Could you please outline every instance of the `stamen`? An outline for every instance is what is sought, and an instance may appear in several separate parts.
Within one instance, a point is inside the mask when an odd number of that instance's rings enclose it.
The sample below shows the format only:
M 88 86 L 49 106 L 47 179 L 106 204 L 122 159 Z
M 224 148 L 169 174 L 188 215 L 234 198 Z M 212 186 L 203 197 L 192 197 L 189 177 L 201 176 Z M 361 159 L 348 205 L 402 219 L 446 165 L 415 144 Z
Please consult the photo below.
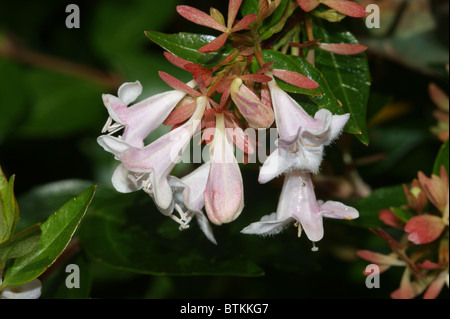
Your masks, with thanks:
M 310 249 L 314 252 L 316 252 L 320 249 L 315 245 L 315 242 L 311 242 L 313 243 L 313 247 Z
M 111 125 L 108 130 L 109 131 L 108 135 L 111 135 L 123 129 L 124 127 L 125 126 L 119 123 L 114 123 L 116 124 Z
M 103 133 L 108 132 L 108 135 L 111 135 L 115 133 L 124 128 L 124 125 L 120 123 L 114 123 L 113 125 L 113 119 L 110 117 L 109 116 L 101 132 Z
M 143 190 L 147 193 L 151 195 L 153 194 L 152 188 L 152 184 L 150 180 L 150 178 L 147 178 L 149 179 L 143 181 L 142 184 Z
M 301 227 L 300 221 L 299 223 L 298 221 L 294 223 L 294 226 L 298 228 L 298 237 L 301 237 L 302 229 L 302 225 Z
M 107 131 L 108 131 L 109 128 L 112 123 L 112 118 L 110 117 L 109 116 L 101 132 L 104 133 Z
M 180 218 L 175 217 L 174 220 L 178 222 L 180 224 L 179 231 L 189 228 L 189 222 L 191 221 L 192 217 L 192 213 L 188 212 L 184 213 L 182 209 L 179 204 L 175 204 L 175 208 L 178 213 L 179 213 L 180 217 Z M 173 214 L 171 216 L 173 219 Z

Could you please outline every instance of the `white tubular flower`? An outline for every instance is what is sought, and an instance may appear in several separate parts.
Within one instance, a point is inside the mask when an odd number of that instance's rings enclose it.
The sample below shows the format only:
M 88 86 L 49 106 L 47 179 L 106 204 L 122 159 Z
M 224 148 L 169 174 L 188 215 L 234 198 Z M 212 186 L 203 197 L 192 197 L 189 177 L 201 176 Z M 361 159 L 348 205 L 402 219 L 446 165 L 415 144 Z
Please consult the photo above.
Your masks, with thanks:
M 0 299 L 39 299 L 41 295 L 42 285 L 39 279 L 35 279 L 31 281 L 22 285 L 18 286 L 7 287 L 0 291 Z M 0 277 L 0 286 L 2 281 Z
M 295 170 L 304 170 L 314 173 L 318 173 L 323 156 L 324 146 L 328 145 L 339 135 L 349 118 L 349 114 L 339 115 L 332 115 L 330 111 L 323 109 L 319 110 L 313 118 L 306 113 L 300 105 L 276 84 L 275 79 L 268 83 L 270 90 L 275 116 L 279 138 L 277 142 L 277 148 L 268 158 L 265 162 L 260 172 L 259 179 L 259 183 L 265 183 L 282 174 Z
M 184 150 L 188 145 L 193 135 L 200 126 L 203 113 L 206 107 L 206 98 L 202 96 L 197 98 L 197 105 L 196 110 L 190 119 L 186 123 L 172 131 L 164 135 L 152 143 L 142 148 L 131 147 L 125 142 L 118 138 L 110 136 L 99 136 L 98 143 L 108 151 L 114 154 L 116 158 L 122 162 L 122 166 L 119 166 L 113 176 L 113 182 L 117 190 L 132 190 L 141 187 L 151 195 L 161 212 L 167 215 L 173 210 L 173 200 L 172 190 L 168 181 L 168 177 L 173 168 L 179 160 Z
M 330 201 L 324 202 L 316 199 L 311 178 L 311 173 L 298 170 L 286 174 L 276 213 L 265 216 L 258 222 L 252 223 L 240 232 L 247 234 L 272 235 L 280 233 L 286 226 L 296 221 L 299 228 L 299 236 L 303 228 L 309 240 L 316 242 L 322 239 L 324 234 L 322 217 L 341 219 L 353 219 L 359 217 L 358 210 L 335 201 Z
M 342 219 L 356 219 L 359 215 L 358 210 L 335 201 L 324 202 L 316 199 L 311 178 L 311 175 L 318 172 L 322 160 L 324 147 L 332 142 L 340 133 L 349 119 L 349 114 L 339 115 L 332 115 L 330 111 L 322 109 L 317 112 L 313 118 L 306 113 L 296 101 L 285 92 L 273 80 L 268 84 L 270 91 L 279 136 L 277 148 L 268 158 L 263 165 L 258 178 L 260 183 L 265 183 L 284 173 L 284 182 L 276 213 L 265 216 L 258 222 L 252 223 L 240 232 L 247 234 L 272 235 L 279 233 L 288 225 L 293 222 L 298 226 L 299 237 L 303 229 L 309 239 L 314 243 L 322 239 L 324 234 L 323 225 L 323 217 Z M 312 250 L 317 250 L 315 244 Z
M 133 83 L 129 82 L 122 84 L 118 90 L 118 97 L 106 93 L 102 97 L 109 114 L 109 118 L 101 133 L 109 132 L 111 134 L 125 128 L 121 139 L 133 147 L 142 148 L 144 145 L 144 139 L 162 123 L 186 94 L 185 92 L 177 90 L 168 91 L 155 95 L 129 107 L 127 106 L 134 102 L 142 92 L 142 87 L 139 81 Z M 192 81 L 186 84 L 192 88 L 196 85 L 195 81 Z

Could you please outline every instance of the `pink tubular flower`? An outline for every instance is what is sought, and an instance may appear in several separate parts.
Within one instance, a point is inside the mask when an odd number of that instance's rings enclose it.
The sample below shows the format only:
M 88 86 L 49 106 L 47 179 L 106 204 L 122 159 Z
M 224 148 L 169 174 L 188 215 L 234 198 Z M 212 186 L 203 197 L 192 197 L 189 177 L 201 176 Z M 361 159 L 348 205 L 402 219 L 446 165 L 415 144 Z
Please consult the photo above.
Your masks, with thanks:
M 225 130 L 225 124 L 224 113 L 216 114 L 216 127 L 213 140 L 210 145 L 211 166 L 209 176 L 204 195 L 205 197 L 205 208 L 208 217 L 213 224 L 220 225 L 224 223 L 228 223 L 236 219 L 242 211 L 244 206 L 244 201 L 243 182 L 239 166 L 234 155 L 232 144 L 228 140 Z
M 265 183 L 282 174 L 294 170 L 305 170 L 313 173 L 317 173 L 322 159 L 324 146 L 328 145 L 339 135 L 349 118 L 349 114 L 339 115 L 332 115 L 330 111 L 323 109 L 319 110 L 313 118 L 306 113 L 297 102 L 290 97 L 288 93 L 284 92 L 274 81 L 269 82 L 270 91 L 279 135 L 278 147 L 268 158 L 264 164 L 260 172 L 259 179 L 260 183 Z
M 156 204 L 161 211 L 167 215 L 173 210 L 173 199 L 172 190 L 169 184 L 168 179 L 169 174 L 180 158 L 183 151 L 189 143 L 193 134 L 199 128 L 204 111 L 206 107 L 206 97 L 197 97 L 197 109 L 187 123 L 164 135 L 149 145 L 141 149 L 134 147 L 130 147 L 124 142 L 117 138 L 109 136 L 103 136 L 99 137 L 98 142 L 108 151 L 112 152 L 122 163 L 115 175 L 118 189 L 127 189 L 130 184 L 130 176 L 134 176 L 142 181 L 138 184 L 154 198 Z
M 118 97 L 108 94 L 103 95 L 103 101 L 109 113 L 109 118 L 102 131 L 102 133 L 108 132 L 113 133 L 125 128 L 121 139 L 131 146 L 139 148 L 144 146 L 143 140 L 162 123 L 186 94 L 185 92 L 177 90 L 169 91 L 157 94 L 138 103 L 130 107 L 127 106 L 136 100 L 142 91 L 142 87 L 139 81 L 133 83 L 129 82 L 123 84 L 118 90 Z M 191 87 L 195 86 L 195 81 L 191 81 L 187 85 Z
M 324 202 L 316 200 L 310 173 L 298 170 L 286 174 L 276 213 L 269 215 L 263 217 L 259 222 L 253 223 L 246 227 L 241 232 L 247 234 L 271 235 L 279 233 L 288 225 L 293 222 L 297 222 L 299 229 L 299 236 L 302 228 L 308 237 L 313 243 L 321 240 L 324 234 L 322 217 L 341 219 L 353 219 L 358 217 L 358 210 L 335 201 L 330 201 Z

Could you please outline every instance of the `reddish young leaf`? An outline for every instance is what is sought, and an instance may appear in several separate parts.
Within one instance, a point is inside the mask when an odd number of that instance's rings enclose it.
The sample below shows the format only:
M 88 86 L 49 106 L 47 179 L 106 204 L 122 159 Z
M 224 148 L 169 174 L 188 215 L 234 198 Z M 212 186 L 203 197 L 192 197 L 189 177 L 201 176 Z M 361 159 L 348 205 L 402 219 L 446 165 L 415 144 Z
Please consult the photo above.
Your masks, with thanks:
M 410 276 L 410 271 L 408 267 L 406 267 L 402 276 L 401 283 L 400 281 L 400 286 L 398 289 L 391 293 L 391 298 L 396 299 L 410 299 L 414 298 L 413 286 L 411 285 Z
M 298 5 L 306 12 L 312 11 L 314 9 L 320 4 L 319 0 L 297 0 Z
M 222 34 L 209 43 L 205 45 L 198 49 L 199 52 L 204 53 L 208 53 L 216 51 L 220 49 L 225 43 L 229 36 L 229 33 L 224 33 Z
M 248 28 L 255 20 L 257 16 L 255 15 L 257 14 L 250 14 L 248 15 L 247 15 L 241 20 L 235 24 L 231 30 L 233 32 L 235 32 L 243 30 Z
M 309 47 L 318 43 L 321 39 L 313 39 L 315 40 L 307 41 L 302 43 L 292 42 L 289 43 L 290 46 L 301 48 L 305 48 Z
M 426 270 L 430 270 L 441 269 L 445 268 L 446 265 L 444 263 L 444 265 L 433 262 L 432 262 L 429 260 L 425 260 L 425 261 L 417 265 L 421 268 Z
M 195 111 L 196 107 L 196 101 L 194 101 L 190 103 L 184 103 L 180 106 L 174 109 L 166 119 L 163 124 L 167 126 L 170 126 L 182 123 L 191 117 Z
M 230 30 L 231 29 L 233 25 L 242 2 L 242 0 L 231 0 L 229 1 L 228 14 L 227 26 Z
M 405 262 L 401 260 L 394 254 L 385 255 L 367 250 L 359 250 L 356 252 L 359 257 L 368 261 L 379 265 L 400 266 L 405 265 Z
M 266 75 L 260 74 L 247 74 L 243 75 L 240 75 L 239 78 L 240 78 L 244 81 L 248 81 L 262 83 L 269 82 L 273 79 L 271 77 Z
M 434 104 L 440 108 L 440 109 L 448 112 L 449 110 L 449 98 L 436 84 L 432 83 L 430 83 L 428 89 L 430 97 Z M 447 113 L 447 117 L 448 119 L 448 115 Z
M 192 63 L 189 61 L 178 57 L 171 53 L 166 51 L 165 53 L 164 51 L 164 55 L 169 62 L 178 67 L 185 70 L 187 69 L 185 68 L 187 64 Z
M 425 292 L 423 298 L 424 299 L 434 299 L 438 297 L 444 286 L 448 277 L 448 271 L 441 271 L 439 274 L 433 281 Z
M 210 85 L 211 84 L 213 71 L 212 70 L 197 64 L 193 63 L 187 63 L 185 66 L 185 70 L 191 73 L 192 73 L 194 79 L 196 79 L 200 77 L 204 83 L 206 87 Z
M 449 187 L 447 174 L 445 169 L 442 165 L 440 173 L 440 176 L 435 175 L 433 174 L 429 179 L 423 172 L 419 172 L 418 175 L 419 181 L 426 193 L 428 198 L 433 204 L 437 208 L 442 212 L 443 212 L 448 204 L 448 198 Z
M 398 218 L 393 212 L 387 209 L 384 209 L 379 212 L 379 216 L 380 220 L 384 222 L 385 224 L 394 228 L 401 229 L 402 229 L 404 225 L 403 221 Z
M 337 43 L 319 43 L 318 46 L 320 49 L 337 54 L 344 55 L 351 55 L 360 53 L 365 51 L 367 48 L 366 46 L 357 44 Z
M 304 76 L 299 73 L 291 71 L 278 69 L 273 69 L 272 72 L 274 76 L 288 83 L 301 88 L 310 89 L 314 89 L 319 87 L 319 84 L 305 76 Z
M 162 80 L 168 84 L 168 85 L 177 90 L 182 91 L 190 95 L 195 96 L 201 96 L 201 94 L 197 91 L 187 85 L 183 82 L 168 74 L 164 72 L 160 71 L 158 73 Z
M 404 229 L 408 234 L 408 239 L 412 242 L 416 244 L 426 244 L 431 242 L 435 240 L 440 236 L 444 229 L 445 225 L 442 218 L 432 215 L 420 215 L 412 218 L 406 223 Z
M 182 16 L 188 20 L 197 24 L 215 29 L 224 32 L 228 29 L 227 28 L 209 15 L 195 8 L 185 5 L 181 5 L 176 7 L 177 12 Z
M 322 0 L 321 2 L 324 4 L 337 11 L 348 16 L 353 17 L 360 18 L 365 16 L 366 12 L 364 8 L 358 4 L 354 2 L 345 0 Z

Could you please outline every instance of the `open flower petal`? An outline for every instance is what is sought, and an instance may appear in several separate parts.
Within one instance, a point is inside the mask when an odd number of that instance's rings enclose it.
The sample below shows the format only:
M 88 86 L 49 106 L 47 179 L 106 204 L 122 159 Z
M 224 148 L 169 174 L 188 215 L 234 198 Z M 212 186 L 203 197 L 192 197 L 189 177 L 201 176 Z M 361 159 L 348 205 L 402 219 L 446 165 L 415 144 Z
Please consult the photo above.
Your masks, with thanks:
M 126 105 L 128 105 L 134 102 L 139 96 L 142 92 L 142 86 L 139 81 L 133 82 L 135 83 L 128 82 L 121 85 L 118 90 L 118 98 L 123 101 Z

